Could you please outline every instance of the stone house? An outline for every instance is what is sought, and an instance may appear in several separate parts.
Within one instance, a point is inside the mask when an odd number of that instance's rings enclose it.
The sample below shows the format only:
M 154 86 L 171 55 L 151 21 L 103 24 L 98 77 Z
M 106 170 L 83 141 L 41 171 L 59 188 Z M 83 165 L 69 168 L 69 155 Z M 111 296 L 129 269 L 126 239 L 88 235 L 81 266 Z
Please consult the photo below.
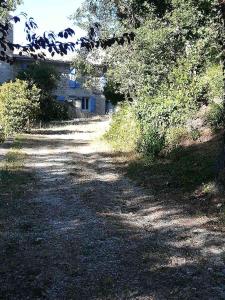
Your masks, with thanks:
M 101 77 L 95 79 L 96 84 L 94 88 L 90 89 L 83 87 L 84 79 L 80 78 L 76 78 L 76 73 L 75 69 L 71 66 L 71 62 L 69 61 L 47 59 L 43 62 L 53 65 L 60 74 L 60 80 L 57 87 L 53 92 L 56 100 L 67 104 L 69 115 L 72 118 L 76 118 L 87 117 L 95 115 L 104 115 L 106 111 L 106 103 L 105 98 L 102 91 Z M 0 84 L 10 80 L 14 80 L 19 71 L 26 69 L 30 64 L 35 62 L 33 58 L 26 56 L 21 56 L 13 54 L 16 62 L 12 65 L 8 64 L 0 61 Z M 13 38 L 13 34 L 11 30 L 10 37 L 11 41 Z

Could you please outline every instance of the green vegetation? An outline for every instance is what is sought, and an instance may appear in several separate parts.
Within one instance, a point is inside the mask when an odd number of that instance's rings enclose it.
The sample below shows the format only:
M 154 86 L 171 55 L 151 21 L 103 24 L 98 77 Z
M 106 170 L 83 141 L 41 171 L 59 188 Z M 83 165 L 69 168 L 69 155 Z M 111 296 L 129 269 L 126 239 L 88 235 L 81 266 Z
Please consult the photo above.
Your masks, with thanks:
M 223 62 L 224 58 L 221 46 L 224 39 L 223 18 L 217 1 L 211 0 L 200 0 L 132 1 L 99 0 L 95 1 L 94 9 L 90 0 L 86 0 L 75 15 L 79 20 L 79 24 L 85 28 L 94 21 L 104 25 L 104 30 L 99 32 L 99 37 L 103 39 L 106 34 L 115 33 L 119 35 L 124 32 L 135 32 L 135 42 L 114 45 L 104 51 L 104 56 L 99 50 L 99 58 L 105 70 L 106 83 L 105 92 L 106 98 L 114 103 L 121 102 L 118 112 L 114 115 L 109 131 L 105 134 L 105 138 L 116 150 L 133 151 L 138 159 L 131 165 L 128 174 L 135 174 L 144 185 L 153 176 L 158 176 L 160 182 L 172 182 L 185 190 L 194 188 L 215 178 L 214 168 L 219 150 L 218 145 L 212 146 L 207 151 L 208 142 L 201 148 L 201 139 L 208 141 L 215 131 L 222 128 L 224 124 L 223 91 L 224 87 L 223 78 Z M 166 180 L 160 180 L 164 176 Z
M 16 137 L 12 146 L 6 155 L 4 159 L 0 163 L 0 193 L 1 199 L 13 200 L 17 197 L 22 195 L 24 191 L 24 187 L 27 185 L 28 179 L 30 180 L 33 178 L 31 173 L 27 170 L 26 172 L 24 164 L 26 158 L 26 154 L 22 152 L 21 147 L 22 137 Z M 1 203 L 2 207 L 5 203 Z
M 28 82 L 30 86 L 36 85 L 40 90 L 40 112 L 38 118 L 45 122 L 53 120 L 60 120 L 68 118 L 67 111 L 66 107 L 62 104 L 57 102 L 52 95 L 52 90 L 56 89 L 60 76 L 59 72 L 52 66 L 45 63 L 36 62 L 28 66 L 28 68 L 20 72 L 17 76 L 20 80 L 24 80 Z
M 0 86 L 0 125 L 2 129 L 2 133 L 6 136 L 12 135 L 16 133 L 25 131 L 30 128 L 30 124 L 36 120 L 39 113 L 39 108 L 40 104 L 39 99 L 40 90 L 34 85 L 30 86 L 26 81 L 17 80 L 13 82 L 6 83 Z
M 126 103 L 120 107 L 119 111 L 113 118 L 110 130 L 105 134 L 105 137 L 110 144 L 115 148 L 120 151 L 131 151 L 135 149 L 137 145 L 140 138 L 140 127 L 135 114 L 132 107 L 129 103 Z M 129 135 L 129 139 L 127 138 Z
M 56 88 L 59 77 L 59 73 L 52 67 L 39 62 L 32 64 L 25 70 L 18 74 L 18 79 L 13 82 L 5 83 L 0 86 L 0 142 L 4 141 L 5 138 L 11 135 L 29 130 L 37 121 L 42 121 L 46 122 L 52 120 L 58 120 L 67 119 L 67 108 L 62 104 L 57 102 L 52 95 L 52 91 Z
M 5 20 L 5 19 L 8 15 L 9 14 L 9 10 L 12 11 L 16 9 L 16 6 L 23 3 L 23 1 L 19 0 L 9 0 L 7 1 L 8 9 L 6 9 L 0 8 L 0 20 Z
M 210 125 L 213 130 L 216 130 L 222 128 L 224 123 L 224 116 L 225 116 L 224 112 L 224 108 L 222 104 L 223 103 L 219 104 L 214 103 L 210 105 L 210 108 L 206 116 L 206 122 Z
M 86 27 L 88 20 L 96 20 L 104 24 L 104 31 L 99 33 L 99 37 L 104 37 L 106 32 L 115 32 L 134 31 L 136 35 L 134 42 L 121 45 L 115 45 L 105 50 L 105 56 L 99 50 L 99 57 L 103 65 L 107 70 L 105 74 L 107 82 L 105 89 L 105 96 L 114 103 L 121 101 L 125 102 L 113 120 L 111 128 L 105 138 L 118 150 L 124 149 L 140 152 L 145 156 L 153 158 L 177 148 L 184 139 L 198 140 L 201 136 L 201 126 L 196 126 L 192 121 L 200 118 L 206 127 L 220 128 L 223 121 L 223 110 L 213 103 L 223 100 L 223 71 L 221 60 L 222 19 L 214 0 L 202 0 L 198 1 L 192 0 L 185 1 L 169 0 L 161 3 L 154 1 L 138 2 L 133 0 L 128 2 L 111 0 L 107 2 L 103 0 L 96 1 L 94 11 L 90 1 L 86 0 L 83 5 L 77 12 L 80 24 Z M 132 118 L 130 129 L 127 115 L 127 107 Z M 200 110 L 206 112 L 199 117 Z M 82 63 L 82 69 L 85 64 L 83 58 Z M 108 12 L 102 13 L 106 8 Z M 92 55 L 97 56 L 96 52 Z

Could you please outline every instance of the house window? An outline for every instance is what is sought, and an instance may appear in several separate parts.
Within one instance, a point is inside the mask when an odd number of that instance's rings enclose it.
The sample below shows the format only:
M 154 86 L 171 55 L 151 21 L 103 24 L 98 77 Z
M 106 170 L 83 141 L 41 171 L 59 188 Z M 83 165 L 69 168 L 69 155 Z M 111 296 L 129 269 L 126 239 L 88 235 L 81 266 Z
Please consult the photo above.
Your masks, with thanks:
M 69 73 L 69 79 L 73 81 L 76 79 L 76 72 L 75 68 L 70 68 Z
M 76 88 L 80 88 L 80 84 L 76 79 L 76 69 L 74 68 L 70 68 L 69 73 L 69 82 L 68 80 L 69 87 L 74 89 Z
M 82 110 L 87 110 L 85 111 L 89 110 L 89 99 L 85 97 L 83 97 L 82 100 Z
M 76 72 L 75 68 L 70 68 L 70 74 L 73 76 L 75 76 Z

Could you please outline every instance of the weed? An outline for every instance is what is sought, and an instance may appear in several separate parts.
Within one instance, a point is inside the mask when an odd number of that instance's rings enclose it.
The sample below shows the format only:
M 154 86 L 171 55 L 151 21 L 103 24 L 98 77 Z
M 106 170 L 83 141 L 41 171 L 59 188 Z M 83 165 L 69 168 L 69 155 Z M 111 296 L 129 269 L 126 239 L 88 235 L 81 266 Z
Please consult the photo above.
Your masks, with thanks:
M 219 193 L 218 188 L 218 187 L 215 181 L 213 181 L 203 184 L 202 188 L 202 192 L 205 194 L 215 195 Z
M 215 130 L 219 129 L 223 126 L 224 122 L 224 108 L 222 104 L 213 103 L 212 105 L 211 103 L 210 109 L 206 117 L 206 121 L 210 126 L 213 130 Z
M 8 199 L 12 200 L 12 199 L 20 197 L 24 192 L 24 187 L 27 183 L 28 179 L 33 179 L 30 172 L 24 170 L 24 166 L 26 157 L 26 155 L 21 149 L 22 137 L 18 136 L 15 140 L 11 148 L 6 155 L 4 160 L 0 163 L 0 187 L 1 195 L 4 195 L 5 197 L 1 199 Z

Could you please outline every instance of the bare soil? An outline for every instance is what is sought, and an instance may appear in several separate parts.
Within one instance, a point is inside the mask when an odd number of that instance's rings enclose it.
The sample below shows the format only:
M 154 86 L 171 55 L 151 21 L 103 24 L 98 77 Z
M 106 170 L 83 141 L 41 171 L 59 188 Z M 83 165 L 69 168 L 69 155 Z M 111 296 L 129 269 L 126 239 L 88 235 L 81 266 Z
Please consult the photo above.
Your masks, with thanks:
M 26 153 L 26 163 L 22 172 L 32 175 L 30 180 L 27 175 L 27 183 L 22 186 L 23 195 L 11 194 L 11 198 L 0 192 L 0 299 L 142 299 L 152 299 L 156 300 L 167 299 L 225 299 L 225 233 L 221 231 L 214 231 L 210 225 L 215 219 L 206 215 L 190 214 L 185 205 L 171 198 L 171 193 L 158 197 L 150 191 L 138 186 L 126 177 L 123 170 L 124 160 L 118 154 L 114 153 L 98 139 L 108 126 L 108 119 L 89 119 L 72 123 L 58 124 L 51 128 L 37 130 L 23 137 L 22 151 Z

